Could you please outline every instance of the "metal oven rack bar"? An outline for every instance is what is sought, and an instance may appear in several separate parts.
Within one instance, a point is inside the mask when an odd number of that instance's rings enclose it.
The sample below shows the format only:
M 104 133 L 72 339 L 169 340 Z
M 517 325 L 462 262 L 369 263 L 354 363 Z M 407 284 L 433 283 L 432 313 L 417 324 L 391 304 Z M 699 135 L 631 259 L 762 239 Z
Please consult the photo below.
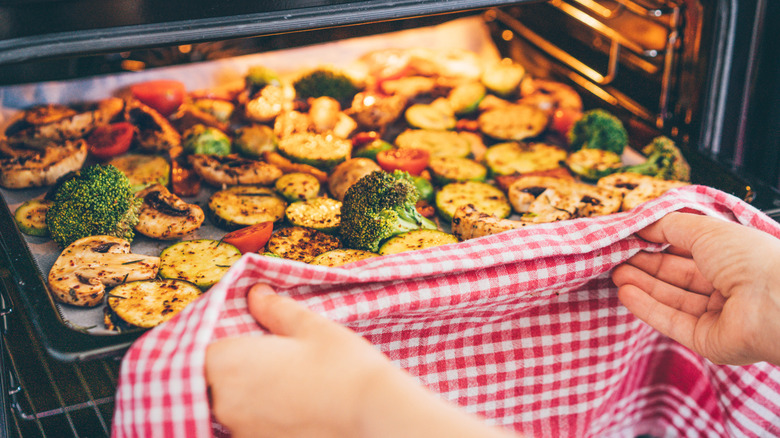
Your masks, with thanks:
M 33 437 L 109 437 L 113 404 L 121 357 L 117 357 L 87 362 L 59 362 L 50 357 L 34 335 L 28 319 L 20 312 L 13 312 L 13 304 L 3 297 L 1 309 L 3 321 L 2 348 L 1 354 L 7 372 L 2 377 L 5 415 L 4 436 Z M 0 291 L 13 286 L 8 271 L 0 266 Z

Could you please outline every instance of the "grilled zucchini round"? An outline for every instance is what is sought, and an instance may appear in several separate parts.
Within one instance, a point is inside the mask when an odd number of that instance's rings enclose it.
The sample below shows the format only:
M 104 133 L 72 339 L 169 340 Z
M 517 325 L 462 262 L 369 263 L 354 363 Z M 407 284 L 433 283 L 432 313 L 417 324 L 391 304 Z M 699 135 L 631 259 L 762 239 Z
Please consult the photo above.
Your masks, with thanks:
M 170 319 L 190 303 L 202 295 L 202 290 L 190 282 L 174 279 L 151 279 L 130 282 L 121 284 L 112 289 L 108 296 L 107 303 L 112 312 L 124 322 L 134 327 L 147 328 L 152 328 Z M 107 316 L 107 326 L 109 322 L 114 326 L 109 328 L 121 327 Z
M 246 186 L 236 186 L 216 192 L 210 197 L 208 205 L 218 225 L 229 229 L 233 229 L 265 222 L 275 222 L 283 219 L 287 203 L 272 189 L 264 187 Z
M 218 282 L 227 271 L 243 254 L 234 246 L 224 242 L 210 239 L 197 239 L 199 240 L 182 241 L 166 248 L 160 255 L 160 267 L 157 275 L 163 278 L 184 280 L 194 284 L 204 291 Z

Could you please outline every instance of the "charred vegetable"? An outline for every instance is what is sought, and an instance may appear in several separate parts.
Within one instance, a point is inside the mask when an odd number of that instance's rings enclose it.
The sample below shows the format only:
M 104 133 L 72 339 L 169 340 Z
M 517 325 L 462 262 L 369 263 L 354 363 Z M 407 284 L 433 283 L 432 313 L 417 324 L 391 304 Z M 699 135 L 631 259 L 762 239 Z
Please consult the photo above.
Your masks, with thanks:
M 231 139 L 224 133 L 216 128 L 199 124 L 194 126 L 184 132 L 182 143 L 185 152 L 192 154 L 201 154 L 228 155 L 231 151 Z
M 621 155 L 628 142 L 628 135 L 621 121 L 616 117 L 607 111 L 600 109 L 595 109 L 584 112 L 582 116 L 573 126 L 568 135 L 570 144 L 573 150 L 585 148 L 600 149 L 612 152 L 616 154 Z

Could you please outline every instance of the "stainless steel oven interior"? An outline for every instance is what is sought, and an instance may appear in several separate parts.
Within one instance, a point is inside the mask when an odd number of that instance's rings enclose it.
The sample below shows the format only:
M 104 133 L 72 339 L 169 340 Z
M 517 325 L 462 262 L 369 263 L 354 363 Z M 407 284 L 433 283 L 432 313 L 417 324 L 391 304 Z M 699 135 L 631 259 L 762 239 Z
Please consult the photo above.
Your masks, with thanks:
M 778 214 L 780 94 L 775 82 L 779 76 L 777 26 L 780 4 L 769 0 L 555 0 L 540 2 L 333 1 L 290 1 L 258 6 L 253 2 L 232 2 L 218 11 L 213 5 L 177 9 L 140 1 L 119 2 L 118 13 L 91 1 L 74 2 L 0 1 L 0 67 L 0 85 L 73 78 L 218 58 L 440 23 L 464 15 L 480 15 L 485 21 L 501 54 L 523 62 L 534 76 L 555 78 L 577 87 L 588 107 L 609 107 L 625 121 L 637 143 L 660 133 L 672 136 L 682 145 L 694 168 L 694 180 L 743 196 L 771 214 Z M 34 322 L 20 309 L 24 304 L 16 292 L 21 288 L 6 256 L 0 269 L 3 325 L 2 431 L 13 436 L 108 436 L 120 358 L 115 356 L 84 362 L 63 363 L 49 356 L 36 338 Z M 74 8 L 94 6 L 99 14 L 80 19 Z M 56 14 L 71 18 L 71 24 L 57 24 Z

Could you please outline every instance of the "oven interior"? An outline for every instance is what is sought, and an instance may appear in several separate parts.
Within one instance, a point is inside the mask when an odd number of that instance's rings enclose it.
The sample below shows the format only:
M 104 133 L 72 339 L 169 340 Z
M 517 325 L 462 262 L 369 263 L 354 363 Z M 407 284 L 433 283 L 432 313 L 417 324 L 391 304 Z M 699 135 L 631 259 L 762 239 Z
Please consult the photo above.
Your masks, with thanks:
M 778 214 L 778 112 L 778 88 L 771 85 L 778 76 L 777 42 L 769 37 L 780 13 L 777 2 L 756 0 L 741 2 L 682 0 L 553 0 L 512 4 L 497 2 L 281 2 L 262 11 L 246 2 L 231 2 L 227 10 L 189 8 L 187 12 L 156 8 L 147 2 L 119 2 L 124 8 L 137 13 L 119 17 L 102 10 L 108 25 L 77 19 L 73 29 L 59 29 L 73 40 L 56 53 L 47 52 L 33 37 L 45 27 L 46 20 L 39 20 L 36 28 L 19 30 L 38 13 L 50 17 L 54 10 L 65 10 L 91 2 L 0 1 L 0 19 L 18 26 L 8 26 L 0 47 L 0 85 L 67 79 L 173 65 L 306 45 L 318 42 L 434 25 L 463 16 L 479 16 L 484 19 L 501 54 L 522 62 L 534 77 L 552 78 L 576 86 L 587 108 L 607 107 L 623 119 L 636 146 L 661 133 L 676 138 L 692 165 L 694 181 L 710 185 L 744 198 L 771 214 Z M 2 286 L 3 345 L 2 432 L 12 436 L 108 436 L 120 358 L 116 356 L 68 364 L 50 357 L 35 337 L 35 321 L 19 309 L 16 279 L 3 261 L 0 271 Z M 281 16 L 300 21 L 274 27 Z M 107 36 L 108 42 L 89 42 L 95 34 Z M 191 27 L 177 25 L 180 19 L 190 20 Z M 200 37 L 188 31 L 202 25 Z M 32 40 L 26 51 L 18 48 Z

